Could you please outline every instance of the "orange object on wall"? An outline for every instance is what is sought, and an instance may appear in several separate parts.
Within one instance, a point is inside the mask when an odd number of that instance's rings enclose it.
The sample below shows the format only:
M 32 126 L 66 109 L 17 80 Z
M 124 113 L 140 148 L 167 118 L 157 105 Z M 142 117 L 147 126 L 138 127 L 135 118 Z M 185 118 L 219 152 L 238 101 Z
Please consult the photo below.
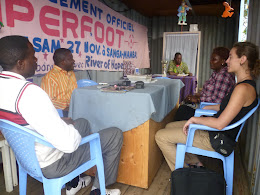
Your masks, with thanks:
M 235 10 L 228 4 L 230 3 L 224 2 L 223 3 L 224 7 L 225 5 L 225 10 L 222 15 L 223 18 L 231 17 L 234 13 L 235 12 L 229 12 Z

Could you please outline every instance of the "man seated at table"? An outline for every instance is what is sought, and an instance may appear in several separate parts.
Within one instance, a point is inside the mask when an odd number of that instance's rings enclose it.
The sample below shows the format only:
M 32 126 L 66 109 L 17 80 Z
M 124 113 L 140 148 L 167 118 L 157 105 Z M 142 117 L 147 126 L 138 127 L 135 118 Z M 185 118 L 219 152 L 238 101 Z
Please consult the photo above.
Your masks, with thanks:
M 49 96 L 56 109 L 60 109 L 64 111 L 63 112 L 64 117 L 68 117 L 69 106 L 72 93 L 75 88 L 77 88 L 77 82 L 75 74 L 73 71 L 74 69 L 74 65 L 75 61 L 72 54 L 70 50 L 65 48 L 60 48 L 55 51 L 55 52 L 53 56 L 54 64 L 53 69 L 48 72 L 42 79 L 41 83 L 41 87 Z
M 176 53 L 175 54 L 174 60 L 171 60 L 169 63 L 168 69 L 168 73 L 171 75 L 173 75 L 177 76 L 179 74 L 189 74 L 187 75 L 192 76 L 192 73 L 190 73 L 188 67 L 186 63 L 182 61 L 182 54 L 178 52 Z
M 8 120 L 34 130 L 40 134 L 55 147 L 54 149 L 39 144 L 35 145 L 36 154 L 43 174 L 46 178 L 56 178 L 64 176 L 68 174 L 84 163 L 89 160 L 90 156 L 89 143 L 79 146 L 82 138 L 90 134 L 90 126 L 87 120 L 83 119 L 78 119 L 74 121 L 64 121 L 59 117 L 58 113 L 47 94 L 39 87 L 26 80 L 26 78 L 33 76 L 37 68 L 37 60 L 33 46 L 26 37 L 18 36 L 7 36 L 0 39 L 0 63 L 3 69 L 0 75 L 0 89 L 1 93 L 0 100 L 0 118 Z M 122 145 L 123 137 L 122 131 L 116 127 L 112 127 L 99 131 L 104 166 L 105 180 L 106 186 L 116 182 L 121 149 Z M 77 177 L 66 184 L 66 195 L 74 195 L 82 188 L 88 185 L 92 181 L 89 176 L 82 177 Z M 95 177 L 90 195 L 100 194 L 98 177 Z M 105 192 L 112 195 L 120 195 L 120 189 L 110 189 Z

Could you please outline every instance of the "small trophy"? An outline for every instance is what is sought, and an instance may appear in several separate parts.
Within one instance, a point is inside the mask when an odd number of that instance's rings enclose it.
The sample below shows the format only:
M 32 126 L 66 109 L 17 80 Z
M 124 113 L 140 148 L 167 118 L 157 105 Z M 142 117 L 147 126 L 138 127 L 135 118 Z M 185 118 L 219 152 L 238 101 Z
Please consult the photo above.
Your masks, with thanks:
M 166 70 L 168 61 L 161 60 L 163 61 L 161 61 L 162 65 L 162 71 L 163 77 L 166 77 L 167 76 L 166 72 L 168 71 Z

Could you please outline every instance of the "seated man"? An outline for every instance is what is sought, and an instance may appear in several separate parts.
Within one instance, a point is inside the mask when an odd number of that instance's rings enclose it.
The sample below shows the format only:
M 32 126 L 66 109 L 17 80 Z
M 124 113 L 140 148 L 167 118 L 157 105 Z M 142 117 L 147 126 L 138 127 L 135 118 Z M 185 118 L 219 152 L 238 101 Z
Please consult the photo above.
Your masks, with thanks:
M 75 61 L 71 52 L 69 49 L 61 48 L 55 51 L 53 58 L 55 64 L 52 70 L 51 70 L 42 78 L 41 87 L 49 96 L 52 102 L 56 109 L 62 109 L 64 117 L 68 116 L 69 105 L 70 103 L 71 95 L 74 89 L 77 88 L 77 82 L 75 74 L 73 71 L 74 69 L 74 65 Z
M 89 160 L 90 155 L 89 144 L 84 144 L 79 147 L 81 138 L 90 134 L 90 127 L 88 121 L 84 119 L 78 119 L 71 124 L 67 124 L 61 119 L 47 94 L 38 86 L 26 81 L 26 78 L 34 75 L 37 68 L 37 60 L 33 46 L 26 37 L 18 36 L 7 36 L 0 39 L 0 63 L 3 69 L 0 75 L 0 89 L 1 93 L 0 100 L 0 118 L 9 120 L 18 124 L 34 130 L 46 138 L 56 149 L 50 148 L 39 144 L 35 145 L 36 154 L 43 174 L 46 178 L 56 178 L 66 175 L 84 163 Z M 116 182 L 119 161 L 123 138 L 122 131 L 116 127 L 112 127 L 99 131 L 102 153 L 104 164 L 105 178 L 106 186 Z M 92 179 L 88 176 L 81 178 L 77 177 L 66 184 L 66 195 L 74 195 L 82 188 L 88 185 Z M 98 177 L 95 177 L 90 195 L 100 194 Z M 120 195 L 120 189 L 106 190 L 107 194 L 116 195 Z
M 169 63 L 168 69 L 168 73 L 171 75 L 175 75 L 177 76 L 179 74 L 189 74 L 189 76 L 192 76 L 192 73 L 189 72 L 188 67 L 186 63 L 182 61 L 182 54 L 180 53 L 176 53 L 173 61 L 172 59 Z

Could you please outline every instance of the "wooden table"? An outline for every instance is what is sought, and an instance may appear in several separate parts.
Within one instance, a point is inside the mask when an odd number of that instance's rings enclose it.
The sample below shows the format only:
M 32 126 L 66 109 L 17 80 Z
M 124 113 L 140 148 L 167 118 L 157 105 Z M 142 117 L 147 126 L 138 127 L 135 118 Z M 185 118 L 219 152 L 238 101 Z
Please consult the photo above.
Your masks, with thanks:
M 124 139 L 122 148 L 117 181 L 126 184 L 144 188 L 148 188 L 159 168 L 163 159 L 162 154 L 155 141 L 155 133 L 160 129 L 164 128 L 167 123 L 173 121 L 174 115 L 177 109 L 178 105 L 179 92 L 183 84 L 180 80 L 167 79 L 158 81 L 156 83 L 146 84 L 144 89 L 137 89 L 123 94 L 115 93 L 100 92 L 96 86 L 75 89 L 71 98 L 69 115 L 72 119 L 85 118 L 90 122 L 92 131 L 97 132 L 102 129 L 113 126 L 120 128 L 123 132 Z
M 155 122 L 154 120 L 150 119 L 144 123 L 133 129 L 129 131 L 123 133 L 124 138 L 123 145 L 121 152 L 117 182 L 139 187 L 147 189 L 152 182 L 163 161 L 163 156 L 160 150 L 155 141 L 155 135 L 157 131 L 165 127 L 167 123 L 172 122 L 178 106 L 177 104 L 176 107 L 166 116 L 162 122 Z

